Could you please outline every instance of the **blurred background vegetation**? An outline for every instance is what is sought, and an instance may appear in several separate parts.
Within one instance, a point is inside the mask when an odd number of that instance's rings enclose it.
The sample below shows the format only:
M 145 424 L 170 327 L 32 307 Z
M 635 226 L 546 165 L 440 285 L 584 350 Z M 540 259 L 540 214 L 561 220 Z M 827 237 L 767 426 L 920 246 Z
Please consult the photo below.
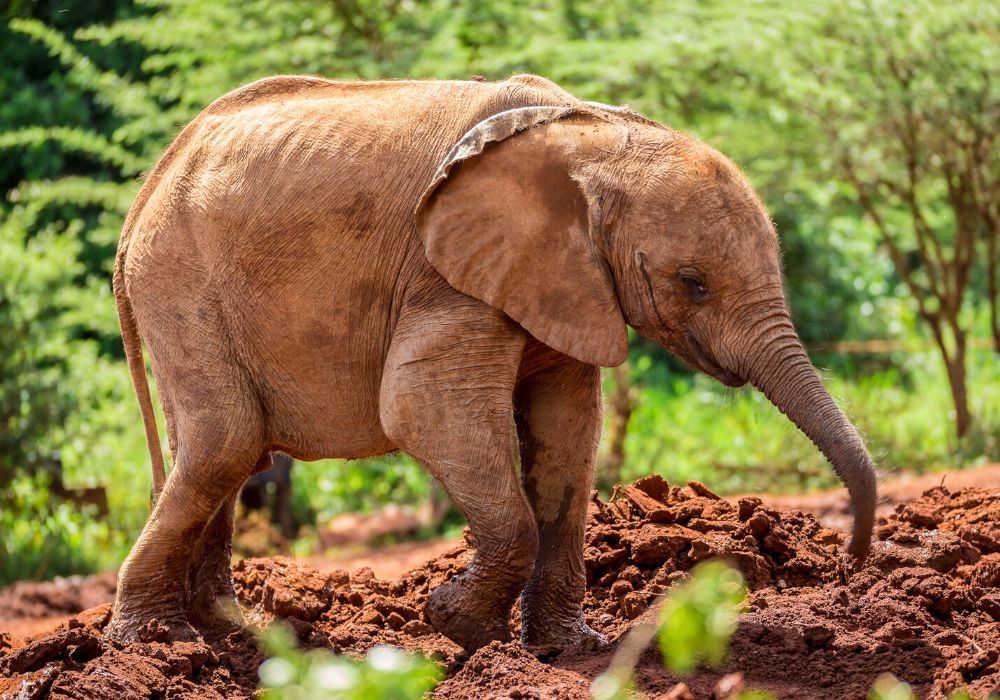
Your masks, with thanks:
M 830 388 L 864 433 L 882 469 L 923 471 L 970 466 L 1000 459 L 1000 333 L 997 329 L 997 235 L 1000 228 L 1000 74 L 1000 8 L 987 0 L 861 0 L 805 5 L 793 0 L 611 0 L 516 3 L 511 0 L 294 0 L 8 0 L 0 30 L 0 354 L 0 584 L 21 577 L 43 578 L 116 566 L 146 519 L 150 477 L 141 421 L 124 362 L 109 282 L 116 240 L 140 178 L 184 123 L 215 98 L 256 78 L 279 73 L 319 74 L 336 78 L 504 78 L 519 71 L 543 74 L 583 98 L 630 107 L 703 139 L 734 158 L 762 194 L 782 236 L 788 295 L 796 322 Z M 607 374 L 608 412 L 599 481 L 603 487 L 653 471 L 673 480 L 701 479 L 723 492 L 816 488 L 837 483 L 821 456 L 764 398 L 750 390 L 730 390 L 688 371 L 646 340 L 633 338 L 629 363 Z M 417 466 L 402 456 L 370 460 L 297 464 L 293 470 L 295 513 L 302 524 L 395 503 L 417 505 L 431 497 L 431 484 Z

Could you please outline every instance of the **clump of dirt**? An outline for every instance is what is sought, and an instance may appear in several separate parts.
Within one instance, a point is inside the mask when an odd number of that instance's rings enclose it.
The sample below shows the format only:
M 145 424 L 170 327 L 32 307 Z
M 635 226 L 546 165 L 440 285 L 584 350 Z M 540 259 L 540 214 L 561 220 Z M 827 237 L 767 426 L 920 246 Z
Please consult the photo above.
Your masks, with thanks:
M 841 566 L 841 532 L 823 528 L 810 514 L 772 508 L 754 496 L 728 502 L 695 481 L 682 487 L 648 476 L 617 491 L 609 504 L 593 498 L 586 538 L 587 595 L 583 604 L 588 623 L 615 641 L 631 627 L 652 615 L 651 604 L 698 561 L 723 556 L 743 571 L 750 590 L 749 611 L 742 616 L 726 669 L 702 670 L 682 680 L 667 673 L 654 649 L 642 655 L 636 686 L 650 697 L 698 698 L 723 697 L 739 686 L 767 689 L 780 697 L 863 698 L 879 673 L 890 672 L 909 682 L 922 697 L 943 697 L 952 689 L 965 688 L 979 698 L 1000 687 L 1000 489 L 970 488 L 954 493 L 937 487 L 878 522 L 871 558 L 856 572 Z M 395 580 L 379 580 L 368 570 L 324 572 L 286 557 L 247 559 L 234 567 L 238 591 L 248 622 L 261 626 L 278 617 L 290 624 L 304 647 L 326 647 L 338 653 L 359 654 L 382 642 L 434 655 L 449 671 L 434 696 L 444 698 L 588 698 L 590 680 L 606 669 L 614 650 L 571 650 L 557 656 L 535 657 L 517 643 L 489 645 L 466 659 L 457 646 L 433 630 L 424 611 L 428 592 L 466 569 L 471 551 L 468 541 Z M 252 697 L 260 656 L 248 630 L 200 644 L 137 644 L 123 648 L 106 642 L 99 633 L 109 609 L 105 606 L 76 617 L 56 633 L 0 654 L 0 697 L 20 692 L 23 697 L 105 695 L 124 697 Z
M 758 497 L 746 497 L 734 502 L 724 500 L 696 481 L 684 487 L 669 485 L 659 476 L 648 476 L 616 491 L 621 497 L 608 504 L 593 498 L 584 556 L 589 578 L 584 610 L 595 617 L 601 631 L 612 636 L 619 634 L 647 609 L 652 601 L 698 562 L 721 556 L 740 568 L 751 591 L 769 588 L 782 589 L 822 585 L 836 578 L 838 546 L 842 537 L 839 531 L 821 527 L 814 516 L 766 507 Z
M 124 699 L 162 697 L 207 698 L 248 698 L 254 695 L 256 666 L 263 660 L 247 635 L 236 634 L 213 643 L 154 643 L 122 646 L 104 640 L 100 632 L 110 616 L 111 606 L 105 603 L 72 619 L 57 631 L 0 657 L 0 698 L 51 698 L 81 700 L 116 697 Z

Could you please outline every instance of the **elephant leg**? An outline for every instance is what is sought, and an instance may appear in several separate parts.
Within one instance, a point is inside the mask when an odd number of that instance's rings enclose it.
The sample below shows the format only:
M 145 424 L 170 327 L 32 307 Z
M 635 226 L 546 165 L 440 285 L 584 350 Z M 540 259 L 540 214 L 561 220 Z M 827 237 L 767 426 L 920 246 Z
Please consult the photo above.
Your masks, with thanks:
M 194 550 L 204 548 L 212 563 L 205 567 L 206 578 L 214 577 L 216 590 L 225 594 L 232 580 L 219 574 L 230 565 L 218 543 L 229 535 L 231 524 L 231 501 L 240 485 L 248 478 L 264 451 L 260 417 L 251 410 L 254 405 L 246 396 L 241 402 L 237 384 L 232 382 L 226 386 L 226 406 L 207 406 L 202 391 L 199 409 L 185 419 L 179 416 L 175 465 L 144 529 L 119 572 L 114 613 L 106 631 L 107 637 L 122 642 L 140 641 L 151 636 L 176 640 L 195 640 L 200 638 L 186 616 L 191 597 L 189 589 L 189 572 Z M 199 585 L 207 580 L 195 575 Z
M 583 551 L 586 514 L 591 491 L 602 416 L 600 372 L 598 367 L 585 364 L 534 345 L 529 350 L 515 396 L 515 405 L 521 449 L 522 482 L 537 521 L 539 536 L 539 549 L 533 573 L 521 596 L 522 640 L 528 646 L 565 648 L 583 643 L 605 644 L 608 640 L 585 624 L 581 607 L 586 585 Z
M 470 652 L 494 640 L 510 640 L 509 613 L 531 571 L 537 549 L 537 534 L 534 519 L 515 472 L 516 436 L 513 418 L 512 394 L 524 341 L 524 333 L 501 314 L 446 287 L 432 296 L 431 308 L 404 309 L 389 352 L 381 388 L 380 406 L 383 429 L 396 445 L 419 460 L 441 484 L 467 519 L 477 547 L 467 572 L 431 592 L 427 607 L 428 618 L 438 630 Z
M 188 600 L 186 608 L 188 621 L 197 629 L 206 632 L 229 632 L 243 625 L 243 620 L 236 600 L 231 566 L 233 533 L 236 501 L 239 489 L 237 488 L 219 507 L 199 539 L 192 557 L 188 573 Z

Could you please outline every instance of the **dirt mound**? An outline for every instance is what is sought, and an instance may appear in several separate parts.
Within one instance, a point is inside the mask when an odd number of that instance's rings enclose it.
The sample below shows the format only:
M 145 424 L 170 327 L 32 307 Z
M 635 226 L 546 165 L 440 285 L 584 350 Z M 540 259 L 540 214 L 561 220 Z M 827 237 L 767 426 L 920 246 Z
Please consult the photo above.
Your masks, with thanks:
M 879 521 L 872 555 L 862 570 L 848 573 L 839 564 L 841 533 L 823 527 L 810 515 L 769 507 L 754 496 L 727 502 L 696 482 L 680 488 L 650 476 L 618 491 L 610 504 L 593 499 L 586 542 L 588 591 L 584 604 L 588 623 L 614 640 L 642 618 L 654 600 L 699 561 L 721 555 L 741 568 L 750 588 L 750 611 L 742 616 L 727 668 L 686 677 L 687 695 L 650 650 L 641 658 L 637 685 L 648 696 L 719 697 L 725 674 L 741 671 L 746 686 L 768 689 L 780 697 L 863 698 L 879 672 L 889 671 L 911 683 L 922 697 L 941 697 L 952 688 L 965 687 L 979 698 L 1000 687 L 1000 489 L 969 488 L 956 493 L 938 487 Z M 286 558 L 250 559 L 235 565 L 238 590 L 248 621 L 262 625 L 277 617 L 289 621 L 303 646 L 357 654 L 381 642 L 434 654 L 448 669 L 448 678 L 434 694 L 443 698 L 587 698 L 590 681 L 607 667 L 612 651 L 579 650 L 537 659 L 517 644 L 491 644 L 464 660 L 457 646 L 432 630 L 424 610 L 427 592 L 466 569 L 470 548 L 464 543 L 394 581 L 378 580 L 370 570 L 324 572 Z M 123 697 L 251 697 L 261 658 L 248 631 L 200 644 L 142 644 L 122 648 L 105 642 L 98 631 L 107 615 L 106 606 L 79 616 L 59 631 L 20 648 L 0 653 L 0 695 L 84 697 L 85 693 Z

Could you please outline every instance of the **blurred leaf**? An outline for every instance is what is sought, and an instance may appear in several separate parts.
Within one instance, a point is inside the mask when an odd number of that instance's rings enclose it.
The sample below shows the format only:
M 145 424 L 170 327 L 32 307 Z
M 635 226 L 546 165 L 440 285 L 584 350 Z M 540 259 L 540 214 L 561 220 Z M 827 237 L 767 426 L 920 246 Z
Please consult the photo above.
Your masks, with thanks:
M 259 671 L 263 692 L 261 697 L 267 700 L 323 700 L 327 698 L 342 700 L 381 700 L 386 697 L 400 700 L 418 700 L 435 687 L 443 675 L 441 669 L 422 655 L 406 652 L 393 646 L 379 645 L 370 649 L 362 661 L 334 655 L 322 648 L 304 652 L 298 650 L 291 632 L 280 622 L 269 626 L 262 634 L 260 640 L 261 646 L 269 658 L 261 664 Z
M 692 672 L 699 663 L 718 668 L 724 663 L 728 649 L 729 639 L 736 629 L 737 620 L 746 594 L 742 577 L 738 570 L 722 563 L 713 561 L 697 565 L 691 572 L 691 579 L 672 589 L 660 616 L 659 644 L 667 666 L 675 673 L 683 675 Z

